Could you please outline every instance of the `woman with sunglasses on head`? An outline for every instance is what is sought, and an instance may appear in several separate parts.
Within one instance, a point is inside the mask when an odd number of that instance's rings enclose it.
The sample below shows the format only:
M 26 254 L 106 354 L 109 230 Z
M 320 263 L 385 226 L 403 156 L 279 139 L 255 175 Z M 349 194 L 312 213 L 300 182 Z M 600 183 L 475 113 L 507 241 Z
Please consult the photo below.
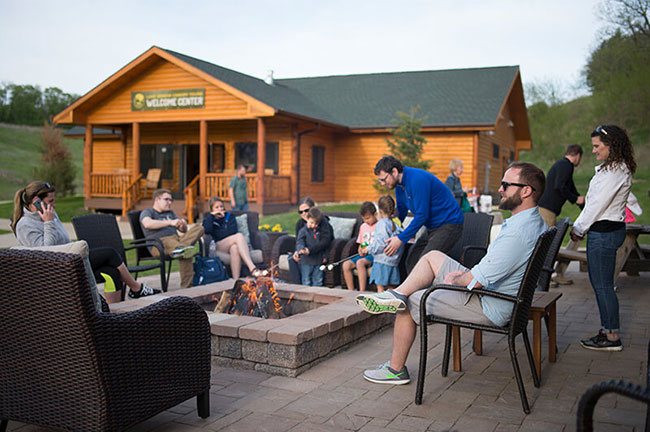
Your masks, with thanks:
M 71 242 L 70 238 L 58 217 L 55 211 L 55 189 L 45 182 L 35 181 L 15 193 L 13 221 L 11 227 L 20 245 L 33 247 L 63 245 Z M 129 298 L 137 298 L 157 294 L 162 291 L 150 288 L 144 283 L 137 282 L 132 276 L 123 262 L 118 252 L 111 248 L 104 247 L 89 249 L 89 262 L 97 278 L 101 272 L 111 277 L 116 285 L 116 292 L 104 292 L 107 303 L 115 303 L 121 301 L 121 285 L 120 280 L 130 286 Z
M 601 328 L 596 336 L 580 341 L 584 348 L 601 351 L 622 351 L 622 345 L 619 335 L 619 308 L 618 301 L 614 288 L 614 276 L 617 250 L 623 243 L 626 235 L 625 218 L 625 207 L 631 187 L 632 177 L 636 169 L 632 145 L 625 131 L 619 127 L 612 124 L 597 127 L 591 134 L 593 152 L 600 163 L 595 169 L 595 176 L 591 179 L 585 201 L 585 207 L 575 222 L 571 232 L 571 239 L 578 242 L 587 234 L 587 258 L 589 279 L 595 294 L 601 320 Z

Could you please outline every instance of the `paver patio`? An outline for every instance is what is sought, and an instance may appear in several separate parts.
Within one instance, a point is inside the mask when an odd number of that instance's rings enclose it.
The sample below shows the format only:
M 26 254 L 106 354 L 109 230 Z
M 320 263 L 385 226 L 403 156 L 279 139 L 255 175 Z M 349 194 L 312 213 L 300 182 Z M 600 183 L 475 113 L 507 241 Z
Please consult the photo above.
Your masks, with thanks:
M 624 351 L 617 353 L 604 353 L 585 350 L 579 344 L 579 339 L 593 335 L 599 327 L 599 317 L 594 297 L 586 276 L 573 263 L 567 274 L 575 281 L 574 285 L 561 287 L 564 296 L 559 300 L 557 313 L 558 363 L 548 364 L 545 337 L 542 367 L 543 377 L 540 388 L 534 388 L 520 337 L 517 339 L 520 363 L 532 414 L 523 414 L 504 336 L 484 334 L 483 357 L 471 353 L 471 333 L 463 330 L 463 373 L 450 372 L 446 379 L 440 376 L 444 328 L 440 326 L 431 327 L 428 372 L 422 406 L 415 405 L 414 400 L 419 351 L 417 339 L 407 363 L 413 381 L 407 386 L 392 386 L 369 383 L 362 378 L 362 371 L 389 360 L 392 343 L 392 327 L 326 360 L 295 378 L 276 376 L 258 372 L 217 367 L 212 368 L 211 416 L 204 420 L 197 416 L 195 399 L 189 400 L 134 427 L 130 431 L 255 431 L 444 431 L 575 431 L 577 400 L 590 385 L 612 379 L 624 379 L 640 384 L 645 382 L 647 344 L 650 336 L 650 273 L 642 273 L 640 277 L 621 276 L 618 282 Z M 609 395 L 601 399 L 596 409 L 596 430 L 619 431 L 642 431 L 646 406 L 628 399 Z M 9 431 L 44 431 L 49 429 L 9 422 Z M 170 286 L 178 286 L 178 280 L 172 279 Z

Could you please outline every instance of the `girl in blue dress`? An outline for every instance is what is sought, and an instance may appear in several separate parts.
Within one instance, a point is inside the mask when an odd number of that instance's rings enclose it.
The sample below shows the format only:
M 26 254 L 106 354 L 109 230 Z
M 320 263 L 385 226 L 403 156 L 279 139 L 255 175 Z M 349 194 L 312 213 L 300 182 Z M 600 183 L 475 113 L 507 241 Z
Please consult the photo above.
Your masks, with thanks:
M 385 195 L 379 198 L 378 204 L 379 212 L 381 219 L 377 222 L 374 233 L 374 240 L 368 247 L 368 253 L 372 254 L 374 263 L 371 272 L 370 283 L 376 283 L 377 291 L 381 293 L 386 289 L 393 288 L 400 284 L 399 263 L 404 250 L 404 245 L 401 246 L 396 254 L 388 256 L 383 252 L 387 244 L 386 240 L 398 235 L 402 232 L 402 228 L 397 225 L 392 219 L 395 209 L 395 200 L 389 195 Z

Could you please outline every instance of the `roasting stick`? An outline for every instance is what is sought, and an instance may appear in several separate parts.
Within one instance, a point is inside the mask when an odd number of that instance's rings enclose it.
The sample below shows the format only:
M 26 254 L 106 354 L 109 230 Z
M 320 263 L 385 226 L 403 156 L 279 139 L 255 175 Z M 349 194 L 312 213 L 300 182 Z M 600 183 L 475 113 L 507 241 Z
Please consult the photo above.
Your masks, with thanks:
M 324 264 L 319 267 L 320 270 L 323 271 L 326 269 L 330 272 L 333 268 L 346 261 L 356 257 L 360 255 L 361 254 L 357 253 L 353 255 L 345 258 L 334 263 L 333 263 L 326 265 Z

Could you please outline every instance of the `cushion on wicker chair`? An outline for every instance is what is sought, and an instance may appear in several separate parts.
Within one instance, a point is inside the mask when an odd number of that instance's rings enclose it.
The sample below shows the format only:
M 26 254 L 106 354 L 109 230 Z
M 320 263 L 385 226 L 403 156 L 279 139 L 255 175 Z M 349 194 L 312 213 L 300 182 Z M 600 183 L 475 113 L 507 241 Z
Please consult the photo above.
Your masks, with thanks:
M 242 234 L 246 240 L 250 251 L 254 250 L 253 249 L 250 238 L 250 232 L 248 224 L 248 218 L 247 214 L 243 214 L 235 217 L 237 224 L 237 228 L 238 232 Z
M 15 246 L 10 249 L 34 250 L 58 252 L 81 255 L 83 259 L 85 269 L 91 291 L 91 295 L 97 311 L 102 311 L 102 307 L 96 281 L 89 260 L 89 249 L 86 241 L 82 240 L 61 245 L 45 246 L 32 247 L 24 246 Z
M 290 271 L 290 268 L 288 258 L 289 260 L 288 254 L 281 254 L 278 259 L 279 263 L 278 268 L 285 271 Z
M 329 217 L 329 222 L 333 229 L 334 234 L 334 238 L 341 239 L 351 239 L 356 221 L 357 220 L 351 218 Z

